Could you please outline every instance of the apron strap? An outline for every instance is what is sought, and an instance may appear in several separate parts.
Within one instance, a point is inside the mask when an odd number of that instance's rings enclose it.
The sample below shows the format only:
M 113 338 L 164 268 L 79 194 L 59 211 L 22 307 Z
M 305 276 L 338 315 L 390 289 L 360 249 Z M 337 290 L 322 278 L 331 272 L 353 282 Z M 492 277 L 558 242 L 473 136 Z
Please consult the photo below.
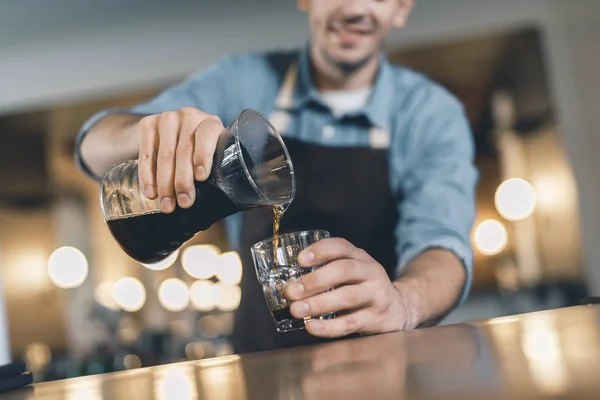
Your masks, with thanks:
M 275 103 L 275 107 L 281 109 L 286 109 L 292 106 L 293 102 L 293 97 L 295 89 L 297 79 L 298 71 L 298 66 L 296 61 L 289 66 L 280 89 Z
M 293 103 L 293 97 L 295 90 L 298 72 L 298 68 L 297 63 L 293 62 L 290 66 L 287 71 L 275 102 L 275 109 L 269 117 L 270 122 L 281 136 L 284 136 L 291 122 L 291 116 L 287 109 L 291 107 Z

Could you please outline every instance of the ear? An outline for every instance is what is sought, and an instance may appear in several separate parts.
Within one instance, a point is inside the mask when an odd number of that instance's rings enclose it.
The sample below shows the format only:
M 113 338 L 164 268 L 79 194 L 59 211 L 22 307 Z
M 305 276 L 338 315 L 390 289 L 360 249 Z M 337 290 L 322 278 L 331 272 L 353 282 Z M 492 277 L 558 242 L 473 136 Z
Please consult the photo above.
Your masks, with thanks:
M 299 10 L 306 12 L 308 13 L 310 0 L 297 0 L 297 6 Z
M 395 28 L 403 28 L 406 24 L 406 22 L 415 4 L 415 0 L 398 0 L 399 6 L 394 16 L 393 24 Z M 300 2 L 303 0 L 297 0 Z

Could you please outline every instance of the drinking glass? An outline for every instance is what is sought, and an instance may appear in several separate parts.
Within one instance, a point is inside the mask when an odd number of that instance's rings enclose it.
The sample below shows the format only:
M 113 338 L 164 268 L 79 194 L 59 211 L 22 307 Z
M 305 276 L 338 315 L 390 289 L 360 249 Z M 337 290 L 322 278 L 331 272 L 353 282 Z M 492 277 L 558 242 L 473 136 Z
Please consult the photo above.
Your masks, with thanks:
M 285 290 L 287 285 L 305 275 L 322 267 L 322 265 L 306 268 L 302 267 L 298 262 L 298 255 L 309 246 L 319 241 L 330 237 L 329 232 L 322 230 L 312 230 L 285 234 L 256 243 L 251 249 L 253 259 L 258 280 L 262 287 L 265 298 L 275 323 L 278 332 L 288 332 L 306 329 L 304 325 L 312 319 L 327 320 L 335 317 L 335 313 L 330 313 L 298 319 L 292 316 L 290 310 L 291 302 L 285 296 Z

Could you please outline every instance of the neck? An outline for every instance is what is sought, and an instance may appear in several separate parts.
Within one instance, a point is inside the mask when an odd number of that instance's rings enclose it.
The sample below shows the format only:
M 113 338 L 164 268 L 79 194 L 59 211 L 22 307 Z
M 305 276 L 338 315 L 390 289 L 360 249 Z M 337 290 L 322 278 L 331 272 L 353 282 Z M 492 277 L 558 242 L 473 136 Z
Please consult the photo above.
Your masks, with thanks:
M 311 49 L 311 56 L 314 70 L 315 84 L 320 91 L 356 90 L 371 85 L 375 79 L 379 68 L 380 60 L 377 52 L 355 68 L 345 68 L 327 60 L 325 55 L 322 54 L 313 47 Z

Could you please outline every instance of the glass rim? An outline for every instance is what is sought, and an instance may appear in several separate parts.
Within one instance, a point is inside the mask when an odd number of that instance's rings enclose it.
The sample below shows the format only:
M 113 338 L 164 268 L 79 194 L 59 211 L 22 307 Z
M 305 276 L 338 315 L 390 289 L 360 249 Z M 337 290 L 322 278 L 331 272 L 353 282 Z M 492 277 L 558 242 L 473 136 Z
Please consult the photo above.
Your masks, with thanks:
M 330 232 L 326 230 L 322 229 L 313 229 L 311 230 L 306 230 L 294 232 L 286 233 L 278 235 L 278 239 L 283 239 L 283 240 L 295 237 L 298 237 L 316 233 L 322 234 L 326 238 L 330 238 Z M 260 241 L 254 244 L 251 248 L 253 251 L 262 249 L 265 245 L 273 244 L 274 240 L 274 237 L 270 237 L 270 238 Z
M 284 152 L 290 171 L 292 182 L 292 188 L 290 196 L 290 201 L 288 204 L 293 200 L 295 196 L 296 186 L 294 168 L 290 155 L 281 135 L 264 115 L 257 111 L 252 109 L 245 109 L 240 113 L 236 119 L 237 122 L 244 114 L 250 113 L 255 115 L 264 121 L 275 134 L 275 136 Z M 260 196 L 270 203 L 271 201 L 266 195 L 258 186 L 252 177 L 246 163 L 246 161 L 242 155 L 239 159 L 240 159 L 243 170 L 252 186 Z M 236 124 L 235 135 L 235 143 L 241 155 L 241 142 L 239 138 L 239 124 Z

